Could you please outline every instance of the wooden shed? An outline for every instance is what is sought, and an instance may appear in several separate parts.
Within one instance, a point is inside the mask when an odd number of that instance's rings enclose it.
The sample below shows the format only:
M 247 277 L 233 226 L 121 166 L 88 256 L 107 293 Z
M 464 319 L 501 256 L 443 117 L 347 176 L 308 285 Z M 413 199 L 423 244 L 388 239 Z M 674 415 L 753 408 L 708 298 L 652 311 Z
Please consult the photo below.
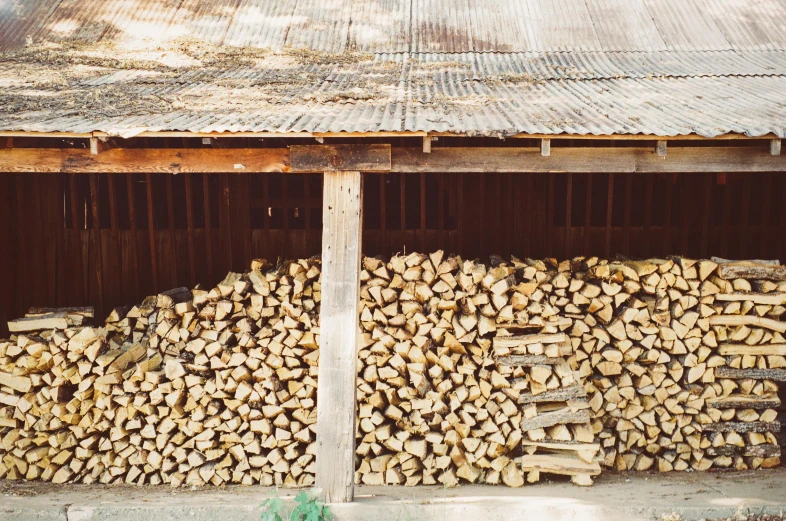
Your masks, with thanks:
M 694 0 L 423 2 L 417 0 L 155 1 L 109 2 L 29 0 L 0 6 L 0 252 L 0 328 L 32 305 L 95 305 L 101 317 L 114 307 L 172 287 L 218 282 L 228 270 L 244 270 L 252 258 L 323 256 L 323 365 L 331 372 L 320 400 L 348 418 L 354 414 L 351 388 L 340 383 L 354 379 L 352 332 L 355 326 L 359 256 L 442 249 L 469 257 L 667 256 L 786 259 L 786 157 L 780 153 L 786 125 L 786 3 Z M 351 433 L 336 426 L 319 434 L 334 449 L 321 460 L 336 478 L 322 483 L 334 500 L 351 498 Z

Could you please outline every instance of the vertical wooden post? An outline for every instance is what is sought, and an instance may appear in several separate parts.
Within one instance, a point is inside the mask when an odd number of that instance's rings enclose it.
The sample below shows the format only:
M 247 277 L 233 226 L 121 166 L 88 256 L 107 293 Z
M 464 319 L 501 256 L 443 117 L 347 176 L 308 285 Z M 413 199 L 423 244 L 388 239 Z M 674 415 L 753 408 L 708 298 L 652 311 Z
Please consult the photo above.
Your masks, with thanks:
M 320 353 L 318 387 L 318 421 L 316 465 L 316 487 L 321 489 L 324 500 L 329 503 L 349 502 L 353 500 L 355 428 L 357 340 L 359 332 L 358 305 L 359 301 L 362 212 L 362 175 L 355 170 L 324 173 L 322 258 L 320 335 Z

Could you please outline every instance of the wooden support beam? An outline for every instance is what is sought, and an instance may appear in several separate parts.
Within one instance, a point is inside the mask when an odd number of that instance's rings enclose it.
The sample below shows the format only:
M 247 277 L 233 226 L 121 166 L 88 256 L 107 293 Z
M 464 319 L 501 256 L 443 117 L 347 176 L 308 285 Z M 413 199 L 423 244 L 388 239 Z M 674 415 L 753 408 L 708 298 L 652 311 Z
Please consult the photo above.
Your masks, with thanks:
M 322 171 L 327 172 L 342 171 L 388 172 L 391 168 L 391 147 L 387 143 L 377 145 L 299 145 L 290 147 L 291 172 L 305 172 Z
M 770 142 L 770 154 L 774 156 L 777 156 L 781 154 L 781 139 L 775 138 L 777 139 L 772 139 Z
M 358 309 L 360 281 L 360 264 L 362 225 L 362 174 L 357 171 L 325 172 L 323 194 L 322 284 L 322 297 L 320 321 L 320 352 L 318 390 L 319 395 L 316 467 L 316 485 L 322 492 L 324 500 L 329 503 L 353 501 L 357 341 L 359 333 Z
M 772 156 L 760 149 L 732 147 L 670 147 L 666 159 L 659 157 L 646 148 L 603 148 L 589 147 L 556 149 L 550 157 L 543 157 L 538 149 L 506 147 L 485 148 L 459 147 L 439 147 L 424 155 L 419 148 L 393 148 L 391 172 L 434 172 L 455 173 L 462 172 L 559 173 L 563 172 L 584 173 L 604 172 L 615 173 L 676 173 L 711 172 L 786 172 L 786 155 Z
M 549 157 L 551 154 L 551 149 L 550 144 L 551 140 L 545 138 L 541 140 L 540 150 L 541 152 L 541 156 L 545 157 Z
M 422 140 L 423 146 L 423 153 L 431 153 L 432 144 L 432 140 L 431 136 L 427 135 L 422 137 L 423 141 Z
M 667 156 L 667 141 L 663 140 L 658 140 L 656 146 L 656 152 L 657 156 L 664 158 Z
M 430 153 L 424 153 L 422 147 L 390 149 L 388 145 L 381 145 L 387 149 L 375 154 L 365 162 L 356 158 L 340 158 L 346 163 L 355 165 L 359 171 L 407 173 L 435 172 L 444 173 L 557 173 L 561 172 L 584 173 L 602 172 L 619 173 L 786 172 L 786 155 L 772 156 L 758 147 L 671 147 L 666 158 L 658 157 L 647 148 L 559 148 L 549 157 L 542 157 L 540 149 L 508 147 L 434 147 Z M 318 161 L 312 153 L 302 148 L 317 148 L 321 145 L 291 147 L 293 158 L 302 151 L 300 159 L 311 157 L 311 165 L 302 161 L 298 168 L 290 168 L 290 148 L 259 148 L 127 149 L 115 148 L 93 156 L 88 149 L 44 149 L 22 148 L 0 149 L 0 172 L 77 173 L 228 173 L 299 172 L 320 173 L 328 169 L 331 155 L 323 153 Z M 326 146 L 335 150 L 337 146 Z
M 0 172 L 66 173 L 251 173 L 289 171 L 289 152 L 286 148 L 226 149 L 207 148 L 203 149 L 126 149 L 114 148 L 93 156 L 88 149 L 49 149 L 18 148 L 0 151 Z

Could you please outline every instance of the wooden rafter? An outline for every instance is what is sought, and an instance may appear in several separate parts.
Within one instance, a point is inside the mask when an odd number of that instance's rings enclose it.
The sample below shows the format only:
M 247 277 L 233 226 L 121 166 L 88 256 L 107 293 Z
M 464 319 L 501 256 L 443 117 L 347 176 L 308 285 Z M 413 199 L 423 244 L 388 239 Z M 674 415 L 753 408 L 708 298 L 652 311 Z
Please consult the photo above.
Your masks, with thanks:
M 280 148 L 110 149 L 93 156 L 89 149 L 52 149 L 16 148 L 0 150 L 0 172 L 79 173 L 247 173 L 280 172 L 322 173 L 332 164 L 354 165 L 355 170 L 399 173 L 432 172 L 523 173 L 590 173 L 594 172 L 627 173 L 754 172 L 786 172 L 786 155 L 771 155 L 767 149 L 760 147 L 670 147 L 666 157 L 659 157 L 652 148 L 561 147 L 552 150 L 550 156 L 543 156 L 539 147 L 439 147 L 425 154 L 421 147 L 407 148 L 391 148 L 387 145 L 314 145 L 300 147 Z M 300 158 L 294 166 L 290 166 L 290 150 Z M 358 156 L 359 149 L 367 150 Z

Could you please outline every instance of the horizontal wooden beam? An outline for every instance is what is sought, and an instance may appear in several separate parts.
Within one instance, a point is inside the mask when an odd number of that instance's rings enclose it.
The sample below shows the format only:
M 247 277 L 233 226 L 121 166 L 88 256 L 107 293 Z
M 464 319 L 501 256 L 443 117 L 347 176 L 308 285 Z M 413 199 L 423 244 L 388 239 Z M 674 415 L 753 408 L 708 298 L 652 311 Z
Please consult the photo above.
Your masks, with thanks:
M 567 172 L 580 173 L 606 172 L 617 173 L 760 172 L 786 172 L 786 155 L 773 156 L 760 147 L 671 147 L 666 158 L 658 157 L 652 148 L 552 147 L 550 156 L 542 156 L 540 148 L 496 147 L 439 147 L 426 154 L 421 148 L 391 148 L 387 145 L 363 145 L 365 155 L 354 155 L 343 150 L 344 145 L 305 145 L 282 148 L 111 149 L 92 156 L 89 149 L 38 149 L 28 148 L 0 149 L 0 172 L 135 173 L 220 173 L 231 172 L 250 173 L 294 171 L 320 173 L 331 169 L 329 163 L 343 161 L 359 171 L 414 173 L 426 172 L 531 173 Z M 290 151 L 299 161 L 298 168 L 290 168 Z
M 325 172 L 340 171 L 389 172 L 391 168 L 391 148 L 389 144 L 382 144 L 364 145 L 299 145 L 290 147 L 291 172 L 309 172 L 320 171 Z
M 561 147 L 551 146 L 550 156 L 542 156 L 540 149 L 508 147 L 483 148 L 477 147 L 440 147 L 425 155 L 420 149 L 408 148 L 393 148 L 392 172 L 467 172 L 558 173 L 562 172 L 585 173 L 668 173 L 691 172 L 764 172 L 786 171 L 786 156 L 772 156 L 764 148 L 730 147 L 670 147 L 666 157 L 658 157 L 653 148 Z
M 112 149 L 93 155 L 89 149 L 49 149 L 18 148 L 0 150 L 0 172 L 65 173 L 222 173 L 232 172 L 245 173 L 270 172 L 283 172 L 289 170 L 289 150 L 280 148 L 235 149 Z

